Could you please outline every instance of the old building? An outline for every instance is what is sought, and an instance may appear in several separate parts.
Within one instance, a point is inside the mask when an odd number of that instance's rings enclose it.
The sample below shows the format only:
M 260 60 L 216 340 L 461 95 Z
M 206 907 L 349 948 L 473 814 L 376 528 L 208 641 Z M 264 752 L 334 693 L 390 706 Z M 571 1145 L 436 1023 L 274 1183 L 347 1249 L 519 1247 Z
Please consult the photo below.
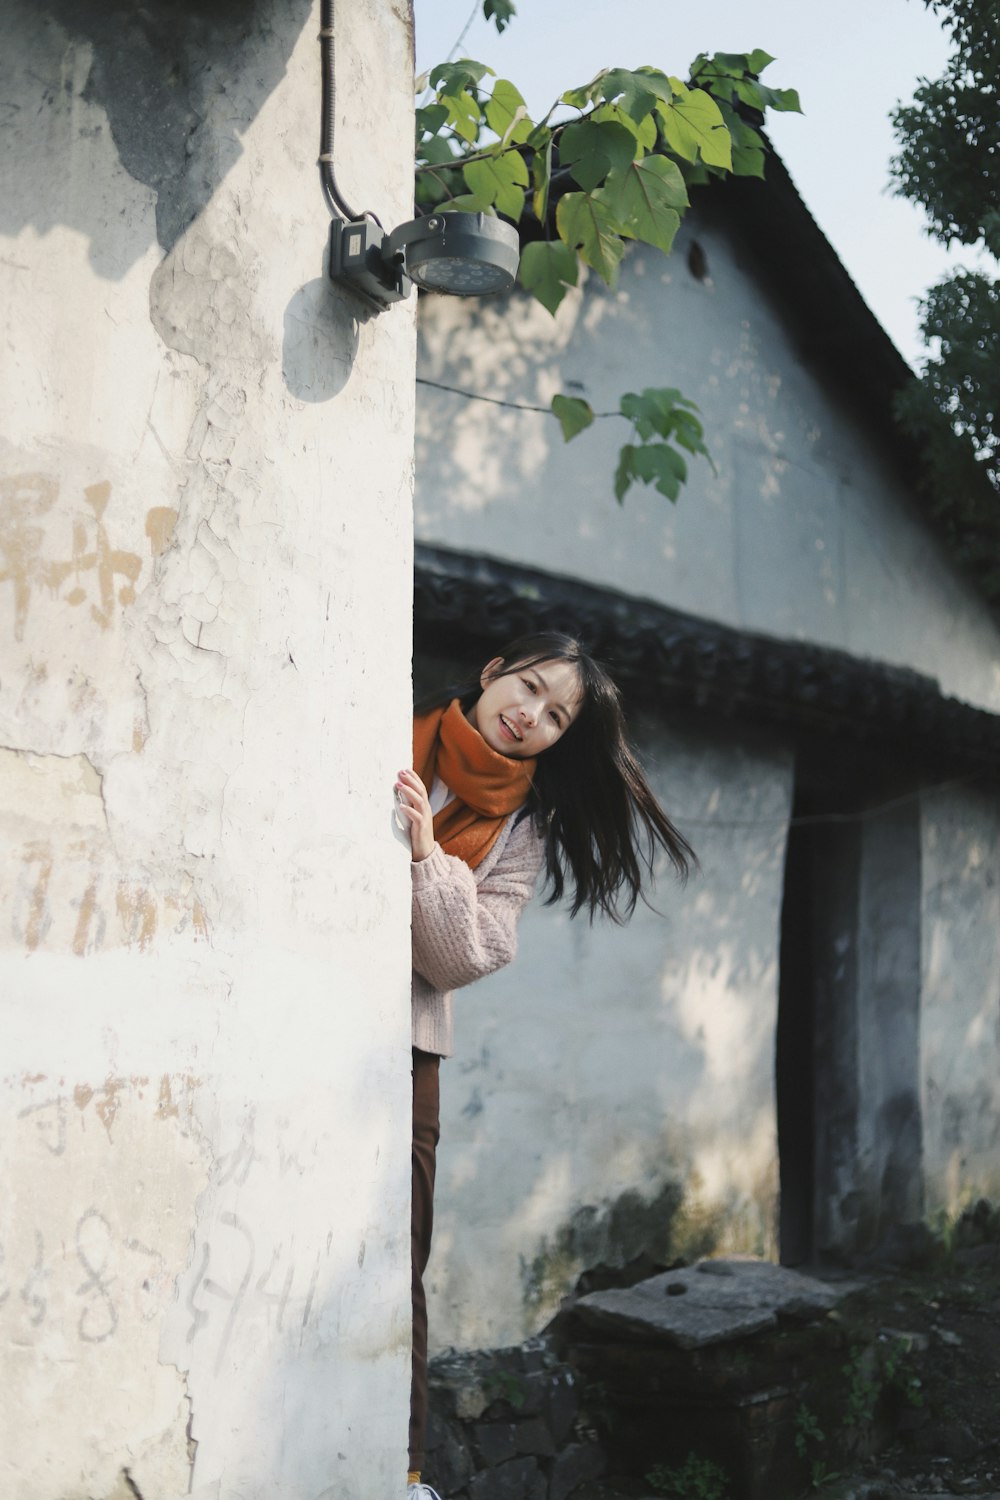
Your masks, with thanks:
M 409 875 L 389 823 L 391 783 L 409 743 L 414 304 L 371 321 L 323 275 L 328 219 L 316 168 L 320 115 L 319 4 L 156 0 L 143 7 L 89 0 L 4 5 L 0 123 L 0 315 L 4 324 L 0 450 L 0 994 L 4 1011 L 0 1104 L 0 1491 L 7 1500 L 329 1496 L 352 1500 L 392 1493 L 403 1475 L 409 1375 Z M 338 8 L 338 172 L 392 223 L 410 216 L 412 200 L 412 35 L 406 7 L 363 0 Z
M 442 1343 L 499 1345 L 540 1327 L 584 1269 L 727 1248 L 801 1261 L 852 1257 L 873 1247 L 899 1222 L 948 1216 L 975 1197 L 1000 1193 L 1000 885 L 998 622 L 925 514 L 914 456 L 891 419 L 892 394 L 910 375 L 775 159 L 766 183 L 740 182 L 699 195 L 670 258 L 636 245 L 627 253 L 617 295 L 590 277 L 554 318 L 522 296 L 474 309 L 443 301 L 422 306 L 417 439 L 417 668 L 425 683 L 488 659 L 506 638 L 541 624 L 577 631 L 619 672 L 657 788 L 698 852 L 701 868 L 682 891 L 665 874 L 654 905 L 621 931 L 537 905 L 524 921 L 516 965 L 459 998 L 456 1057 L 446 1068 L 434 1327 Z M 677 506 L 637 486 L 616 506 L 611 479 L 627 424 L 602 419 L 567 447 L 545 407 L 557 391 L 586 397 L 600 413 L 647 386 L 675 386 L 699 404 L 715 468 L 695 460 Z

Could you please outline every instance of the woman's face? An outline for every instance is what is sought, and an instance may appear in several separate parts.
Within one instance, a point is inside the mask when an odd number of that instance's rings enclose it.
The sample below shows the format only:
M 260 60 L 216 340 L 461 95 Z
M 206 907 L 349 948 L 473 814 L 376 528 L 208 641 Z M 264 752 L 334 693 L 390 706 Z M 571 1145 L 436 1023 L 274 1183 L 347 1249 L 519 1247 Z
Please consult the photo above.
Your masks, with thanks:
M 496 658 L 485 667 L 481 676 L 482 695 L 467 712 L 468 720 L 492 749 L 509 758 L 520 759 L 536 757 L 557 742 L 578 716 L 583 703 L 582 686 L 577 665 L 563 660 L 547 660 L 530 666 L 505 668 L 501 658 Z

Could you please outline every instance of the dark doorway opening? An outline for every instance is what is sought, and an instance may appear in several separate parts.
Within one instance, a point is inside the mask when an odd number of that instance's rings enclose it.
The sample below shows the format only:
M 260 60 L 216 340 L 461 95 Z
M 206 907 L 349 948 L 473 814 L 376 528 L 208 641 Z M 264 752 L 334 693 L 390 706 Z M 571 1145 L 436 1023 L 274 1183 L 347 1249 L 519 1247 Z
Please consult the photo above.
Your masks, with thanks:
M 813 1205 L 815 1189 L 815 999 L 813 981 L 812 900 L 808 830 L 792 822 L 787 842 L 780 938 L 780 971 L 776 1053 L 776 1099 L 780 1173 L 779 1245 L 782 1264 L 794 1266 L 812 1261 L 814 1249 Z
M 790 1265 L 849 1260 L 880 1242 L 894 1226 L 918 1218 L 922 1208 L 922 1148 L 919 1091 L 920 932 L 920 801 L 912 789 L 880 780 L 871 767 L 826 763 L 799 777 L 787 845 L 780 939 L 780 967 L 775 1072 L 780 1184 L 779 1239 L 781 1262 Z

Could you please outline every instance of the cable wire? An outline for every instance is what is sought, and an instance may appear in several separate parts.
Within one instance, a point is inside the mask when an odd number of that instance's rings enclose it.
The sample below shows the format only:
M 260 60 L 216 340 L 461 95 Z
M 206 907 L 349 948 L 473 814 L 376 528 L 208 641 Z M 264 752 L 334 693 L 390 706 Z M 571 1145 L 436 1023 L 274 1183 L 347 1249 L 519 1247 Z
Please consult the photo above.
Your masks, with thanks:
M 336 114 L 335 43 L 334 0 L 321 0 L 321 27 L 319 35 L 321 51 L 321 81 L 322 87 L 320 152 L 318 161 L 322 188 L 331 217 L 352 222 L 368 217 L 381 227 L 381 222 L 373 212 L 367 210 L 360 214 L 353 210 L 340 192 L 333 169 Z
M 932 784 L 888 800 L 871 808 L 852 813 L 834 813 L 804 814 L 781 818 L 736 820 L 690 817 L 675 812 L 671 815 L 676 823 L 685 827 L 732 829 L 771 829 L 864 823 L 935 794 L 957 789 L 982 779 L 990 774 L 985 768 L 945 782 Z
M 551 417 L 555 415 L 551 407 L 511 401 L 470 391 L 423 377 L 417 376 L 415 383 L 459 395 L 467 399 L 492 404 L 511 409 L 541 413 Z M 622 413 L 617 411 L 592 412 L 594 420 L 612 417 L 622 417 Z

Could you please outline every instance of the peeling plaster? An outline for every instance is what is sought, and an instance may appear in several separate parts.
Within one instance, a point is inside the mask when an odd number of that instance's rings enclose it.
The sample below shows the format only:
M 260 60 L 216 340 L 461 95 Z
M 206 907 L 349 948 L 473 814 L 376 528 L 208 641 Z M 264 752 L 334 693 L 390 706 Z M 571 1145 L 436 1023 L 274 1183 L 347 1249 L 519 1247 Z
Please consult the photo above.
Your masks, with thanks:
M 0 932 L 6 929 L 31 952 L 71 952 L 79 957 L 120 947 L 148 948 L 157 934 L 190 932 L 196 939 L 208 936 L 208 919 L 192 879 L 155 880 L 148 869 L 124 862 L 113 838 L 104 794 L 105 780 L 88 756 L 39 756 L 30 751 L 0 747 L 0 846 L 5 849 L 4 875 L 0 880 Z

